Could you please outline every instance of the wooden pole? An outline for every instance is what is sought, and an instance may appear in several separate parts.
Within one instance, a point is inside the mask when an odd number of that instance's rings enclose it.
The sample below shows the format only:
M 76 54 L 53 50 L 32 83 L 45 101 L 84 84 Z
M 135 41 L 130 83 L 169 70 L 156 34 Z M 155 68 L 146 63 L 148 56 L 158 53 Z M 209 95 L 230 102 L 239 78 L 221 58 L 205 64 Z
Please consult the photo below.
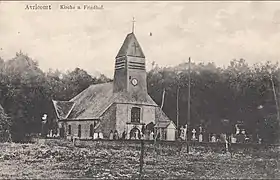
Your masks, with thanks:
M 273 92 L 276 106 L 277 113 L 277 117 L 278 123 L 280 123 L 279 120 L 280 120 L 279 116 L 280 118 L 279 107 L 277 97 L 275 89 L 274 81 L 273 80 L 272 73 L 270 74 L 271 76 L 270 77 L 272 85 Z
M 189 62 L 188 75 L 188 115 L 187 124 L 190 125 L 190 107 L 191 109 L 190 104 L 190 100 L 191 96 L 190 98 L 191 92 L 191 86 L 190 88 L 191 84 L 190 78 L 190 74 L 191 70 L 190 72 L 191 64 L 190 66 L 191 60 L 190 56 L 189 58 Z
M 177 106 L 177 113 L 176 111 L 177 115 L 176 113 L 177 117 L 176 115 L 177 125 L 177 130 L 179 133 L 179 99 L 178 101 L 179 97 L 179 85 L 177 88 L 177 97 L 176 102 L 177 100 L 176 104 L 177 102 L 176 106 L 177 104 L 176 108 Z
M 162 98 L 161 107 L 159 108 L 163 109 L 165 97 L 165 87 L 163 90 Z
M 144 142 L 142 138 L 141 142 L 141 146 L 140 157 L 140 179 L 142 179 L 143 168 L 144 162 Z
M 191 109 L 190 104 L 191 89 L 190 85 L 191 87 L 191 81 L 190 76 L 191 70 L 190 72 L 191 68 L 191 59 L 189 56 L 188 71 L 188 112 L 186 131 L 186 136 L 187 148 L 187 152 L 188 154 L 190 150 L 189 147 L 190 149 L 188 142 L 188 137 L 187 132 L 188 134 L 188 129 L 190 126 L 191 121 L 190 118 L 190 107 Z

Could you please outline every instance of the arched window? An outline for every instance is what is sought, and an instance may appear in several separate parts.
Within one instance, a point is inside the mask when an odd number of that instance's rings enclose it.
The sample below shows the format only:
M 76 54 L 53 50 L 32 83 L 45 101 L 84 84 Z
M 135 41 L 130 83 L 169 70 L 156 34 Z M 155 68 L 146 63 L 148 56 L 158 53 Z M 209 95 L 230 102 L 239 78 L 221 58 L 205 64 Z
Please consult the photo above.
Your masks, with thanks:
M 96 127 L 97 123 L 98 122 L 94 121 L 93 127 Z
M 78 137 L 81 137 L 81 125 L 78 125 Z
M 65 131 L 64 126 L 63 126 L 59 128 L 59 131 L 60 137 L 64 137 L 65 133 Z
M 71 125 L 68 125 L 68 135 L 71 135 Z
M 141 109 L 137 107 L 133 107 L 131 110 L 131 122 L 140 122 L 140 113 Z
M 92 123 L 90 126 L 90 137 L 93 137 L 93 131 L 94 127 Z

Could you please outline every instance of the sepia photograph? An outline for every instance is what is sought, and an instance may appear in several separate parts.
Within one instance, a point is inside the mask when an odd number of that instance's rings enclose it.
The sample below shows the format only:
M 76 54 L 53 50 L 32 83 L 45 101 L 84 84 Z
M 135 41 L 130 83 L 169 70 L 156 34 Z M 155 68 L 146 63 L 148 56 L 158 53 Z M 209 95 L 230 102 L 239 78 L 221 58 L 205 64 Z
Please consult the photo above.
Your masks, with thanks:
M 280 179 L 280 51 L 280 2 L 276 1 L 31 1 L 0 1 L 0 179 Z

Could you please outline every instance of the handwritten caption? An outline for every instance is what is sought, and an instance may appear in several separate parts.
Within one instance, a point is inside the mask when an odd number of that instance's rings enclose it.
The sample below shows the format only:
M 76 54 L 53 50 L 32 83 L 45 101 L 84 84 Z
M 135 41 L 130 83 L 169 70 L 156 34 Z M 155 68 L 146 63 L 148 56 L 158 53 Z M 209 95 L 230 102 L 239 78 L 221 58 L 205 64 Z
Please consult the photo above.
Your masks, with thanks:
M 83 4 L 83 5 L 65 4 L 61 4 L 57 6 L 54 7 L 52 4 L 46 4 L 42 5 L 38 4 L 31 4 L 33 5 L 28 4 L 26 5 L 25 6 L 25 10 L 51 10 L 55 9 L 64 10 L 103 10 L 105 6 L 101 5 Z

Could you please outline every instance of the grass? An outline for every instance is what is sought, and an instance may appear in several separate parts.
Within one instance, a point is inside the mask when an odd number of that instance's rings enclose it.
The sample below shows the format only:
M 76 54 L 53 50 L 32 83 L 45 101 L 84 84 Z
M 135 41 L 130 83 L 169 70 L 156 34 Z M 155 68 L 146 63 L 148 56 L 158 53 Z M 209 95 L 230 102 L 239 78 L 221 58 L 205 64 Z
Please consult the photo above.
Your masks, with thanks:
M 95 148 L 81 148 L 75 147 L 70 143 L 59 144 L 55 143 L 41 144 L 26 144 L 2 143 L 0 146 L 0 165 L 1 169 L 0 176 L 1 179 L 31 179 L 29 178 L 42 179 L 89 178 L 108 179 L 115 179 L 138 178 L 140 151 L 125 148 L 107 148 L 103 147 Z M 189 154 L 184 154 L 158 155 L 153 152 L 145 152 L 144 161 L 143 177 L 149 179 L 183 179 L 181 178 L 217 179 L 280 179 L 280 174 L 279 153 L 278 148 L 274 150 L 252 154 L 244 153 L 226 154 L 210 152 L 205 153 L 194 152 Z

